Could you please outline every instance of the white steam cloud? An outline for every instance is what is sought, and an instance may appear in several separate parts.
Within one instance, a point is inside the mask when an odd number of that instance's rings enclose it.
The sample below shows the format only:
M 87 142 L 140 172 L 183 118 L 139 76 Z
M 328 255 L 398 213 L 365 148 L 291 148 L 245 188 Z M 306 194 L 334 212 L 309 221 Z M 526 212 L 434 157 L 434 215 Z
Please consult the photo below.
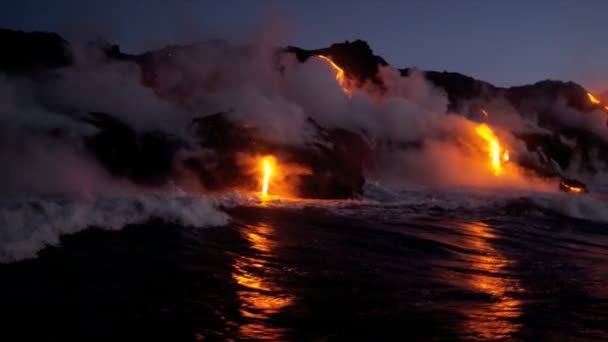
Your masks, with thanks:
M 273 45 L 265 40 L 260 44 L 236 47 L 223 42 L 207 42 L 191 49 L 163 50 L 154 89 L 143 87 L 140 67 L 128 62 L 110 62 L 84 48 L 75 48 L 76 65 L 56 71 L 52 78 L 40 83 L 13 76 L 0 76 L 0 185 L 3 190 L 0 207 L 0 263 L 31 257 L 45 245 L 57 245 L 60 234 L 76 232 L 90 226 L 112 229 L 158 217 L 184 225 L 199 226 L 226 224 L 227 218 L 206 199 L 172 194 L 152 195 L 127 181 L 114 179 L 95 160 L 82 144 L 82 137 L 96 133 L 96 128 L 77 119 L 91 112 L 105 112 L 118 118 L 137 131 L 159 130 L 191 142 L 188 129 L 192 118 L 224 111 L 232 119 L 258 127 L 266 139 L 277 143 L 302 146 L 320 141 L 309 118 L 326 128 L 343 128 L 359 133 L 371 144 L 375 154 L 374 163 L 366 170 L 368 179 L 394 184 L 414 183 L 487 187 L 518 187 L 542 190 L 554 189 L 556 185 L 527 176 L 511 164 L 505 177 L 496 177 L 489 168 L 485 143 L 474 132 L 481 119 L 449 112 L 447 95 L 427 81 L 421 71 L 413 70 L 405 77 L 392 67 L 381 67 L 377 76 L 386 87 L 382 93 L 372 84 L 363 84 L 346 94 L 335 79 L 334 71 L 326 61 L 313 57 L 300 64 L 292 54 L 279 54 Z M 529 154 L 522 142 L 508 132 L 545 132 L 534 115 L 521 117 L 503 98 L 483 105 L 491 114 L 486 120 L 515 157 Z M 571 126 L 584 129 L 606 138 L 608 134 L 603 113 L 595 112 L 583 116 L 564 105 L 558 120 Z M 179 106 L 165 99 L 179 96 Z M 58 198 L 89 198 L 85 200 L 67 200 Z M 187 151 L 194 155 L 203 151 Z

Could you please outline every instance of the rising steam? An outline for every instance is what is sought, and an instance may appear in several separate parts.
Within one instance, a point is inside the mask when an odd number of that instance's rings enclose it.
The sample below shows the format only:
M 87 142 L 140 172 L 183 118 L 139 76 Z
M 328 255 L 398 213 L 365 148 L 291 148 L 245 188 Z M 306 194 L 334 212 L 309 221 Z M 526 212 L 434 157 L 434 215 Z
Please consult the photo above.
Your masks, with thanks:
M 195 118 L 221 112 L 245 129 L 253 128 L 270 144 L 300 148 L 331 148 L 315 129 L 316 125 L 325 129 L 345 129 L 361 136 L 373 149 L 373 159 L 364 166 L 366 179 L 388 184 L 459 185 L 492 188 L 556 189 L 552 181 L 542 180 L 516 166 L 518 160 L 538 161 L 543 151 L 530 151 L 513 132 L 546 134 L 549 130 L 541 126 L 538 116 L 518 113 L 499 96 L 492 101 L 473 99 L 469 106 L 483 109 L 459 113 L 448 109 L 449 100 L 444 92 L 427 81 L 423 72 L 413 69 L 405 76 L 391 66 L 381 66 L 376 77 L 383 86 L 370 82 L 354 82 L 352 76 L 329 56 L 321 55 L 300 62 L 293 54 L 281 52 L 267 42 L 237 48 L 225 42 L 213 41 L 190 48 L 163 53 L 164 64 L 159 65 L 154 86 L 143 86 L 141 70 L 133 64 L 108 60 L 91 52 L 88 46 L 74 47 L 75 65 L 54 71 L 43 83 L 14 75 L 0 77 L 0 182 L 5 200 L 1 215 L 12 215 L 19 221 L 17 225 L 5 216 L 0 217 L 6 225 L 23 227 L 24 232 L 11 232 L 8 240 L 0 242 L 0 261 L 30 256 L 44 244 L 56 244 L 58 233 L 76 231 L 91 225 L 103 225 L 105 215 L 131 215 L 140 202 L 127 201 L 129 209 L 101 213 L 105 205 L 94 204 L 86 209 L 68 205 L 43 204 L 44 211 L 54 215 L 56 211 L 71 218 L 48 224 L 37 214 L 32 224 L 30 214 L 14 214 L 12 210 L 16 196 L 39 197 L 59 194 L 68 198 L 103 198 L 104 194 L 119 192 L 135 198 L 148 191 L 162 192 L 177 187 L 191 195 L 206 191 L 192 184 L 190 174 L 180 171 L 187 156 L 204 162 L 210 151 L 199 147 L 190 125 Z M 84 143 L 101 131 L 89 119 L 90 112 L 108 113 L 126 124 L 118 131 L 136 134 L 152 131 L 178 140 L 170 182 L 152 186 L 137 185 L 104 169 Z M 238 155 L 236 166 L 261 181 L 247 189 L 264 194 L 298 196 L 294 189 L 300 178 L 312 172 L 308 167 L 288 161 L 280 153 L 269 157 L 266 150 L 255 154 Z M 599 109 L 585 116 L 558 101 L 550 106 L 562 108 L 556 120 L 608 139 L 605 116 Z M 171 213 L 161 212 L 176 221 L 194 225 L 223 224 L 227 219 L 210 205 L 205 204 L 205 213 L 194 212 L 191 202 L 171 199 L 168 206 L 174 209 Z M 115 226 L 145 221 L 155 209 L 168 207 L 156 200 L 143 199 L 144 212 L 136 214 L 137 220 L 119 220 Z M 97 218 L 91 221 L 81 220 L 81 210 Z M 601 107 L 601 101 L 589 93 L 588 100 Z M 36 247 L 28 249 L 19 247 L 35 240 Z M 604 166 L 590 156 L 600 169 Z M 171 102 L 170 98 L 179 98 L 179 103 Z M 205 221 L 206 212 L 212 219 Z M 75 214 L 79 220 L 70 221 Z

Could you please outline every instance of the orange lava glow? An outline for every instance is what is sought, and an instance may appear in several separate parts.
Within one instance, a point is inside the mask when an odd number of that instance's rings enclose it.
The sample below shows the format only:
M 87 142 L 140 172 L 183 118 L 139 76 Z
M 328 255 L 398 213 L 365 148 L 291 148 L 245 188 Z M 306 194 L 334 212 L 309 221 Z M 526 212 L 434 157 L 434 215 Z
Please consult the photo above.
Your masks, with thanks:
M 295 296 L 289 293 L 277 282 L 277 278 L 273 272 L 274 268 L 273 261 L 277 256 L 276 248 L 279 247 L 275 238 L 275 227 L 264 223 L 253 225 L 247 225 L 243 234 L 250 247 L 250 252 L 238 256 L 232 266 L 232 277 L 238 285 L 237 295 L 239 303 L 239 312 L 244 319 L 238 326 L 241 340 L 268 340 L 281 341 L 285 340 L 284 329 L 272 326 L 266 323 L 294 302 Z
M 509 160 L 509 152 L 505 149 L 501 147 L 499 141 L 497 137 L 489 126 L 485 124 L 480 124 L 476 130 L 477 134 L 483 138 L 488 144 L 487 148 L 485 148 L 489 151 L 490 161 L 491 167 L 495 175 L 501 175 L 503 168 L 503 163 Z
M 596 98 L 595 97 L 595 96 L 590 93 L 587 93 L 587 95 L 590 101 L 594 104 L 600 104 L 601 102 Z
M 239 154 L 237 161 L 238 164 L 248 176 L 248 182 L 241 188 L 236 190 L 250 193 L 258 197 L 265 203 L 269 203 L 270 200 L 274 200 L 299 197 L 300 178 L 304 176 L 312 174 L 312 171 L 307 167 L 291 162 L 279 159 L 281 155 L 275 154 Z
M 608 110 L 608 105 L 604 106 L 604 108 L 607 112 Z
M 465 310 L 468 320 L 464 323 L 464 327 L 476 340 L 508 340 L 521 329 L 521 324 L 516 321 L 522 314 L 522 302 L 514 295 L 525 291 L 518 283 L 505 275 L 513 261 L 493 246 L 493 242 L 496 238 L 493 227 L 481 222 L 463 223 L 462 228 L 468 235 L 463 245 L 475 252 L 468 258 L 472 269 L 478 271 L 465 276 L 467 285 L 476 291 L 490 296 L 494 299 L 490 305 L 472 305 Z
M 579 187 L 571 186 L 563 182 L 561 182 L 561 185 L 566 189 L 571 192 L 578 193 L 580 193 L 584 191 L 584 189 Z
M 262 183 L 261 191 L 262 195 L 267 196 L 269 187 L 270 179 L 272 174 L 274 162 L 274 158 L 271 156 L 267 156 L 263 158 L 262 157 L 261 163 L 262 175 L 263 175 L 261 183 Z
M 346 94 L 350 94 L 350 90 L 347 85 L 347 79 L 346 79 L 344 70 L 332 61 L 329 57 L 322 55 L 318 55 L 319 58 L 329 63 L 332 68 L 336 71 L 336 75 L 335 78 L 343 90 Z

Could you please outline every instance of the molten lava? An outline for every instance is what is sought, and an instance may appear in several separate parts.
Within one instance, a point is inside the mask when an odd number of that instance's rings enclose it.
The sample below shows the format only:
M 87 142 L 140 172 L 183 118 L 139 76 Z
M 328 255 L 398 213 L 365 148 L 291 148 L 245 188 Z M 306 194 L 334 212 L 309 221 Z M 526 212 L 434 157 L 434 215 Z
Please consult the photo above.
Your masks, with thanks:
M 582 183 L 574 181 L 570 179 L 571 180 L 564 180 L 560 181 L 559 188 L 563 191 L 577 193 L 581 193 L 586 192 L 586 187 Z
M 262 195 L 266 196 L 268 193 L 269 183 L 272 172 L 271 159 L 271 157 L 264 157 L 261 162 L 263 171 L 262 187 L 261 191 Z
M 503 163 L 509 160 L 509 152 L 505 149 L 501 148 L 500 144 L 498 139 L 492 130 L 488 125 L 484 124 L 480 124 L 476 130 L 477 134 L 483 138 L 488 144 L 487 150 L 489 151 L 491 167 L 495 175 L 500 175 L 502 171 Z
M 347 80 L 345 76 L 344 70 L 332 61 L 329 57 L 322 55 L 318 55 L 319 58 L 328 62 L 332 68 L 336 71 L 336 75 L 335 78 L 343 90 L 346 94 L 350 94 L 350 90 L 347 85 Z
M 562 188 L 571 192 L 579 193 L 584 191 L 584 189 L 576 186 L 572 186 L 567 184 L 563 182 L 561 182 L 560 185 Z
M 598 100 L 595 96 L 590 93 L 587 93 L 587 95 L 591 103 L 602 106 L 604 110 L 608 111 L 608 105 L 606 105 L 602 104 L 600 100 Z
M 590 93 L 587 93 L 587 95 L 590 101 L 594 104 L 600 104 L 601 102 Z

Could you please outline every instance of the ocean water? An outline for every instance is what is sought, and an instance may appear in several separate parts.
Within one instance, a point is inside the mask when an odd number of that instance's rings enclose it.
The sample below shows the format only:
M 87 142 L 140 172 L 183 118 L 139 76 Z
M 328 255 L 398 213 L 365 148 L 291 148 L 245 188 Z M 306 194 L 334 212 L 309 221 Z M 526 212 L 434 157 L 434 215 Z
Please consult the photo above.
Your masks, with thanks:
M 232 194 L 204 197 L 181 194 L 128 195 L 70 199 L 60 197 L 30 198 L 4 203 L 0 208 L 0 306 L 3 316 L 0 340 L 76 341 L 147 340 L 181 341 L 268 340 L 276 341 L 435 340 L 608 340 L 608 205 L 601 195 L 416 188 L 395 192 L 368 185 L 364 199 L 343 201 L 310 201 Z

